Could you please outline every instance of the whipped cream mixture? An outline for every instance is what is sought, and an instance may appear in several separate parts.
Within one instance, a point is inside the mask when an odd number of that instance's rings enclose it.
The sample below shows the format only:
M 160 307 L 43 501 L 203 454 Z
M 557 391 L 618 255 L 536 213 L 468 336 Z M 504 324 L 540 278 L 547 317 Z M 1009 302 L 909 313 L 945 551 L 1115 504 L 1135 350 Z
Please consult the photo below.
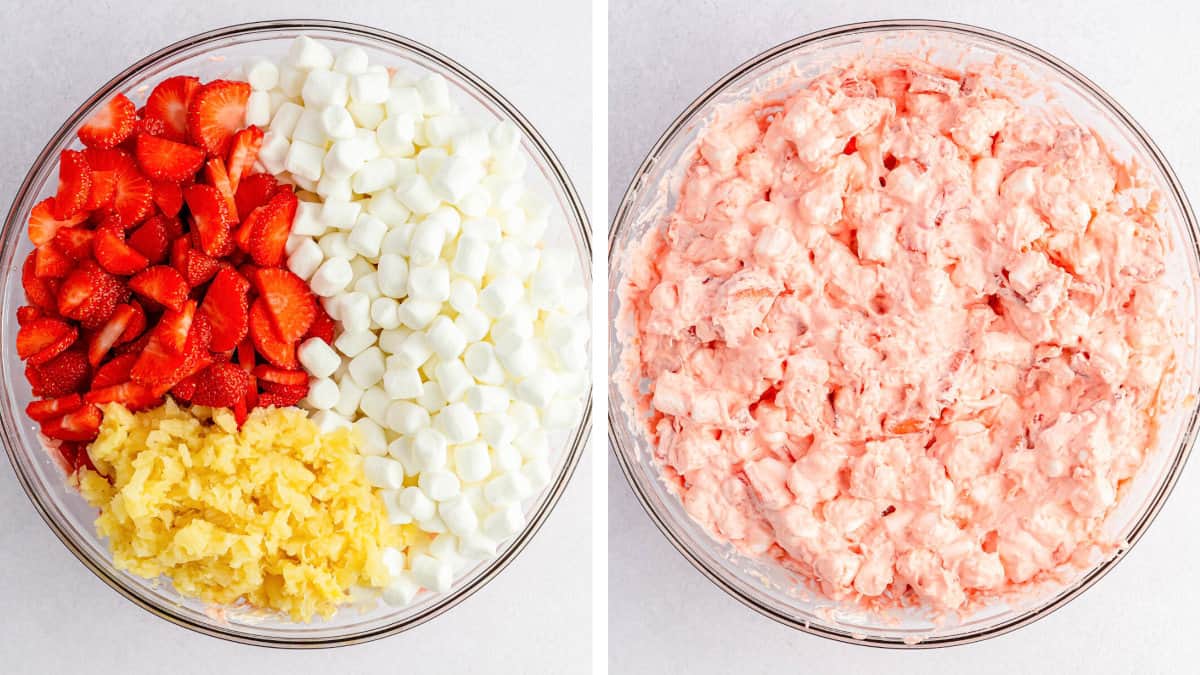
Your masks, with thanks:
M 1090 131 L 1020 105 L 975 77 L 907 59 L 851 65 L 779 100 L 760 100 L 722 113 L 702 138 L 679 188 L 675 211 L 643 238 L 626 262 L 621 308 L 625 337 L 621 377 L 654 446 L 654 458 L 693 519 L 746 554 L 771 556 L 813 582 L 826 597 L 872 609 L 911 605 L 961 611 L 1085 563 L 1096 550 L 1112 550 L 1099 525 L 1154 444 L 1161 383 L 1174 365 L 1172 313 L 1175 297 L 1163 278 L 1169 234 L 1155 218 L 1155 199 Z

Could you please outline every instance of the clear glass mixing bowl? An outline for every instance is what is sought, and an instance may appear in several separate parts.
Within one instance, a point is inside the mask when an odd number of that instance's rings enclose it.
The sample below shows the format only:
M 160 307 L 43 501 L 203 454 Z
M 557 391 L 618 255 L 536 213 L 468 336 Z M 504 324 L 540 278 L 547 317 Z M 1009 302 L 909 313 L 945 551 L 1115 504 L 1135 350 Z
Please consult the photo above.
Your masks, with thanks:
M 358 45 L 369 53 L 372 62 L 444 75 L 464 112 L 483 120 L 511 120 L 523 133 L 530 188 L 545 197 L 552 208 L 546 243 L 573 251 L 579 259 L 574 280 L 590 290 L 590 225 L 578 195 L 557 158 L 527 119 L 492 87 L 452 59 L 410 39 L 369 27 L 338 22 L 305 20 L 264 22 L 230 26 L 185 39 L 143 58 L 112 79 L 88 99 L 55 132 L 19 188 L 0 233 L 0 321 L 0 381 L 4 382 L 0 405 L 0 435 L 20 483 L 44 520 L 72 553 L 109 586 L 143 608 L 167 620 L 199 632 L 236 641 L 278 647 L 325 647 L 360 643 L 410 629 L 456 606 L 493 578 L 523 550 L 556 503 L 574 471 L 590 431 L 591 395 L 586 399 L 582 418 L 572 430 L 551 435 L 555 480 L 526 504 L 527 527 L 503 547 L 495 559 L 482 562 L 460 575 L 449 592 L 442 594 L 421 593 L 411 606 L 399 609 L 381 605 L 364 612 L 348 606 L 330 620 L 302 624 L 229 612 L 226 617 L 197 601 L 183 598 L 165 581 L 145 579 L 114 569 L 106 544 L 92 528 L 96 512 L 66 484 L 63 472 L 38 440 L 37 426 L 23 413 L 32 396 L 15 349 L 16 309 L 25 302 L 20 279 L 21 264 L 31 248 L 25 227 L 32 206 L 55 191 L 60 150 L 76 144 L 75 132 L 97 107 L 117 92 L 124 92 L 140 106 L 156 83 L 177 73 L 195 75 L 207 80 L 228 74 L 239 63 L 258 56 L 283 57 L 291 40 L 302 34 L 337 45 Z
M 697 140 L 719 109 L 761 91 L 777 92 L 780 86 L 799 88 L 828 68 L 855 56 L 926 52 L 935 63 L 956 67 L 1003 58 L 1019 66 L 1035 83 L 1047 85 L 1056 95 L 1054 101 L 1083 125 L 1095 128 L 1118 158 L 1138 163 L 1163 197 L 1162 219 L 1172 234 L 1174 248 L 1168 260 L 1169 282 L 1180 291 L 1184 335 L 1179 338 L 1179 374 L 1188 402 L 1162 421 L 1158 445 L 1105 524 L 1106 532 L 1129 543 L 1121 552 L 1100 560 L 1062 584 L 1046 586 L 1019 602 L 995 603 L 957 622 L 937 625 L 917 610 L 881 617 L 848 610 L 809 589 L 791 573 L 771 561 L 751 559 L 718 542 L 690 518 L 662 480 L 638 421 L 633 418 L 614 376 L 609 381 L 609 441 L 628 480 L 649 516 L 677 549 L 705 576 L 745 605 L 785 625 L 828 638 L 864 645 L 925 648 L 964 643 L 1003 634 L 1044 616 L 1086 590 L 1112 568 L 1145 531 L 1175 484 L 1196 436 L 1200 371 L 1196 318 L 1200 293 L 1200 253 L 1196 220 L 1177 179 L 1159 149 L 1135 121 L 1101 89 L 1078 72 L 1042 50 L 1005 35 L 965 25 L 931 21 L 885 21 L 847 25 L 811 34 L 772 48 L 734 69 L 704 92 L 681 113 L 652 148 L 635 175 L 617 211 L 609 235 L 610 304 L 610 373 L 618 370 L 623 338 L 616 321 L 621 308 L 619 296 L 627 250 L 674 209 L 681 171 L 674 170 L 695 156 Z

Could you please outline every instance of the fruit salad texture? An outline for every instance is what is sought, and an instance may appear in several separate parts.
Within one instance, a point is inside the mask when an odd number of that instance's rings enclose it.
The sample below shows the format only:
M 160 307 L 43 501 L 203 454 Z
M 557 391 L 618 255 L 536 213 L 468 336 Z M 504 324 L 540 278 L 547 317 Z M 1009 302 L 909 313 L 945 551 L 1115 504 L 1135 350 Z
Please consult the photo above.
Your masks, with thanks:
M 555 477 L 553 446 L 581 421 L 587 389 L 587 297 L 574 249 L 548 247 L 546 233 L 557 224 L 549 202 L 528 183 L 522 134 L 511 122 L 485 120 L 461 110 L 446 78 L 370 64 L 366 51 L 300 38 L 280 58 L 246 61 L 218 80 L 176 75 L 154 84 L 140 106 L 123 93 L 110 98 L 78 131 L 79 148 L 61 152 L 56 192 L 32 208 L 28 232 L 33 248 L 21 271 L 27 303 L 17 311 L 17 348 L 35 399 L 26 410 L 85 496 L 102 511 L 97 530 L 109 540 L 117 567 L 148 577 L 166 575 L 180 592 L 224 606 L 280 611 L 298 622 L 329 613 L 353 596 L 406 606 L 422 591 L 442 592 L 525 528 L 525 508 Z
M 883 59 L 840 68 L 775 99 L 767 95 L 719 112 L 684 167 L 673 212 L 638 243 L 626 262 L 620 322 L 626 338 L 621 367 L 626 394 L 654 447 L 653 457 L 688 513 L 716 538 L 747 554 L 775 559 L 834 601 L 877 610 L 917 605 L 936 612 L 966 612 L 1086 566 L 1118 547 L 1101 526 L 1156 444 L 1156 416 L 1170 401 L 1164 383 L 1174 367 L 1175 299 L 1163 264 L 1172 243 L 1154 195 L 1134 168 L 1116 161 L 1093 132 L 1007 96 L 1003 81 L 940 68 L 918 59 Z

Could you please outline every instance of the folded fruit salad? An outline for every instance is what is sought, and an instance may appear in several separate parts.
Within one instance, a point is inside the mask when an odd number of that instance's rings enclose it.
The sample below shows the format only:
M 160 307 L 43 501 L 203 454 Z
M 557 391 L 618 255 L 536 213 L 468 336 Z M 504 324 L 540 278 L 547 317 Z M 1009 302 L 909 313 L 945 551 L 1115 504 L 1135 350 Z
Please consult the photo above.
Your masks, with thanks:
M 57 192 L 33 207 L 28 223 L 32 250 L 21 271 L 27 304 L 18 310 L 17 348 L 35 400 L 26 408 L 84 496 L 99 509 L 98 532 L 109 540 L 117 567 L 148 577 L 167 576 L 181 593 L 225 606 L 279 612 L 299 621 L 332 614 L 354 594 L 407 606 L 423 588 L 438 593 L 524 528 L 524 505 L 553 479 L 550 435 L 576 426 L 588 388 L 586 330 L 579 320 L 588 303 L 574 253 L 545 246 L 551 208 L 527 185 L 521 135 L 511 122 L 488 123 L 462 114 L 440 74 L 415 75 L 369 64 L 366 52 L 352 45 L 336 54 L 317 41 L 301 36 L 282 59 L 253 61 L 221 80 L 178 75 L 156 84 L 140 108 L 123 93 L 110 99 L 77 133 L 83 147 L 61 152 Z

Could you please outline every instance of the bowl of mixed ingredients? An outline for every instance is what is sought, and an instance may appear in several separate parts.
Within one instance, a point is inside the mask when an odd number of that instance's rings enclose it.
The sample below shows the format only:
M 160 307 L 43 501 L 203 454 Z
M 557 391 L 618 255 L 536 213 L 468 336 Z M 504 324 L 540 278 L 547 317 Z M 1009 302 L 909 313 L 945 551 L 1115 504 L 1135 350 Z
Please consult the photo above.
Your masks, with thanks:
M 578 197 L 557 159 L 522 114 L 473 73 L 426 46 L 374 28 L 333 22 L 279 21 L 226 27 L 167 46 L 117 75 L 76 110 L 43 149 L 7 212 L 0 252 L 0 331 L 5 347 L 0 431 L 18 478 L 42 517 L 72 552 L 109 586 L 156 615 L 199 632 L 248 643 L 289 647 L 335 646 L 370 640 L 412 628 L 458 604 L 492 578 L 523 549 L 555 504 L 575 467 L 589 430 L 589 226 Z
M 1177 480 L 1197 431 L 1197 223 L 1176 177 L 1146 133 L 1096 85 L 1050 55 L 1006 36 L 963 25 L 918 21 L 859 24 L 824 31 L 778 46 L 735 69 L 690 105 L 650 152 L 624 197 L 610 234 L 611 443 L 634 491 L 663 533 L 706 577 L 753 609 L 795 628 L 860 645 L 931 647 L 972 641 L 1014 630 L 1063 605 L 1103 576 L 1143 534 Z

